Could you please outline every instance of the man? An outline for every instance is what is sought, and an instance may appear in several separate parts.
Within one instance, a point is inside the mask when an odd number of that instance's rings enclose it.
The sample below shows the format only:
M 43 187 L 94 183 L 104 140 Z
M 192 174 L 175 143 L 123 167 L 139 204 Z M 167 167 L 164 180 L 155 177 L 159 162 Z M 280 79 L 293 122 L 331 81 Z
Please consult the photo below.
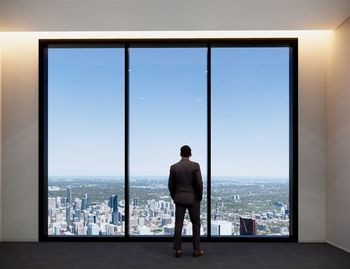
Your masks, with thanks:
M 176 258 L 182 256 L 181 245 L 181 236 L 185 212 L 188 208 L 193 231 L 193 257 L 203 256 L 204 252 L 200 248 L 200 203 L 202 199 L 203 191 L 203 185 L 199 163 L 190 161 L 189 158 L 192 156 L 191 149 L 187 144 L 181 147 L 180 152 L 181 160 L 170 167 L 170 172 L 168 185 L 171 197 L 173 199 L 176 206 L 175 227 L 174 244 L 175 254 Z

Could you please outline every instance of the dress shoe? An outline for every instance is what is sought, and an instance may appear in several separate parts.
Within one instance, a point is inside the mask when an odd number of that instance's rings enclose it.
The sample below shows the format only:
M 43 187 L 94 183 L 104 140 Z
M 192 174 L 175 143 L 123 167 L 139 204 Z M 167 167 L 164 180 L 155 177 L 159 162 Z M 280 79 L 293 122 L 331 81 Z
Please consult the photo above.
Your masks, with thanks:
M 175 253 L 175 257 L 177 258 L 181 257 L 182 253 L 182 251 L 180 250 L 176 250 Z
M 203 250 L 199 250 L 197 251 L 193 251 L 193 257 L 198 257 L 204 255 L 204 251 Z

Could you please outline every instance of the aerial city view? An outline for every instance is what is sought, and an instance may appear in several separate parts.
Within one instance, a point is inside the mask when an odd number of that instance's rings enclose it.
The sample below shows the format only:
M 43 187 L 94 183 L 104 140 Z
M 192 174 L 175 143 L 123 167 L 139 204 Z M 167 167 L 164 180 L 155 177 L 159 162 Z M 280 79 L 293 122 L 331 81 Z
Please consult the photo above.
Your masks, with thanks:
M 213 236 L 289 236 L 289 188 L 287 179 L 272 179 L 246 178 L 214 177 L 212 181 L 211 232 Z M 125 231 L 125 215 L 124 182 L 123 178 L 61 177 L 51 177 L 49 181 L 48 214 L 48 234 L 55 236 L 123 236 Z M 175 208 L 168 191 L 166 178 L 158 177 L 151 178 L 147 177 L 137 177 L 131 179 L 130 190 L 130 235 L 139 236 L 170 236 L 174 235 L 175 213 Z M 201 204 L 201 234 L 205 235 L 207 231 L 207 221 L 206 194 Z M 187 215 L 183 228 L 183 235 L 191 235 L 193 229 Z
M 211 191 L 211 197 L 207 197 L 207 186 L 205 186 L 201 208 L 201 235 L 222 236 L 289 236 L 290 218 L 289 173 L 290 169 L 289 64 L 289 47 L 211 47 L 211 72 L 208 72 L 208 47 L 132 47 L 128 49 L 129 61 L 125 60 L 124 47 L 88 47 L 53 47 L 48 49 L 48 204 L 48 236 L 55 236 L 165 236 L 174 236 L 175 206 L 170 197 L 168 186 L 169 167 L 180 159 L 179 150 L 182 145 L 190 145 L 192 149 L 191 159 L 200 164 L 204 185 L 207 181 L 208 161 L 210 157 Z M 126 163 L 129 168 L 129 201 L 125 201 L 125 181 L 124 176 Z M 183 235 L 191 235 L 193 229 L 187 212 L 183 227 Z M 208 106 L 208 77 L 209 73 L 211 84 L 210 110 Z M 128 95 L 125 96 L 125 74 L 128 74 Z M 210 203 L 210 222 L 208 220 L 207 202 Z M 128 231 L 124 230 L 127 216 L 129 223 Z M 129 113 L 124 114 L 127 99 Z M 208 154 L 210 140 L 210 156 Z

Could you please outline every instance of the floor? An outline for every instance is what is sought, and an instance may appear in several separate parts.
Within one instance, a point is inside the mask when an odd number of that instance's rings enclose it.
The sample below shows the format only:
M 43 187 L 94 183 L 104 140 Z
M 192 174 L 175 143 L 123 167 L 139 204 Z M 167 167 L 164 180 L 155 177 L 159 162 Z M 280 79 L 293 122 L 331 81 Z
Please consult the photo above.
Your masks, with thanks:
M 183 243 L 183 256 L 179 258 L 174 258 L 171 243 L 128 242 L 110 243 L 98 243 L 56 242 L 54 243 L 0 243 L 0 268 L 4 269 L 11 268 L 45 268 L 49 269 L 56 268 L 110 268 L 150 269 L 163 268 L 168 269 L 223 268 L 227 269 L 252 268 L 262 269 L 267 268 L 287 268 L 310 269 L 319 268 L 350 269 L 350 254 L 325 243 L 220 243 L 202 243 L 201 247 L 207 253 L 201 257 L 193 258 L 190 243 Z

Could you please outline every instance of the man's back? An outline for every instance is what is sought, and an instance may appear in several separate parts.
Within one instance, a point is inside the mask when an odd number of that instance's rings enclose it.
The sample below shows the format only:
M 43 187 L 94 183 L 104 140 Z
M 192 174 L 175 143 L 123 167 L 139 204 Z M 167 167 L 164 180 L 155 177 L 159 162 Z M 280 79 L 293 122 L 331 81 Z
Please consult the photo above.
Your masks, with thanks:
M 177 203 L 182 203 L 186 204 L 189 199 L 202 201 L 203 185 L 201 174 L 200 167 L 198 163 L 192 161 L 187 158 L 182 158 L 180 161 L 174 164 L 170 168 L 169 185 L 169 189 L 172 199 Z M 179 199 L 176 199 L 176 195 L 180 197 Z M 180 201 L 182 197 L 185 201 Z

